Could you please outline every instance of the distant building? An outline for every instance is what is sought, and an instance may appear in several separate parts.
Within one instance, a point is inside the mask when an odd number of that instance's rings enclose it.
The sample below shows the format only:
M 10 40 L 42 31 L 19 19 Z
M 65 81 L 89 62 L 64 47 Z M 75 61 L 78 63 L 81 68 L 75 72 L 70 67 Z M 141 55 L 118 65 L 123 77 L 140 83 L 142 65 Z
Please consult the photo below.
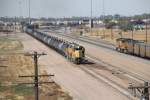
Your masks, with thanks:
M 4 22 L 2 21 L 0 21 L 0 26 L 4 26 Z
M 98 19 L 94 19 L 91 21 L 91 19 L 83 19 L 83 20 L 81 20 L 79 22 L 80 25 L 82 24 L 83 25 L 87 26 L 87 27 L 91 27 L 91 24 L 93 27 L 103 27 L 104 26 L 103 21 L 100 20 Z M 93 22 L 91 23 L 91 22 Z M 92 24 L 93 24 L 93 25 Z
M 94 19 L 93 22 L 94 27 L 99 27 L 100 28 L 105 26 L 102 20 L 98 19 Z
M 146 22 L 145 22 L 142 20 L 132 20 L 131 19 L 130 24 L 132 24 L 134 29 L 137 30 L 144 30 L 146 27 Z
M 83 19 L 81 22 L 81 24 L 89 27 L 90 25 L 90 19 Z
M 150 19 L 143 19 L 142 21 L 148 24 L 150 24 Z

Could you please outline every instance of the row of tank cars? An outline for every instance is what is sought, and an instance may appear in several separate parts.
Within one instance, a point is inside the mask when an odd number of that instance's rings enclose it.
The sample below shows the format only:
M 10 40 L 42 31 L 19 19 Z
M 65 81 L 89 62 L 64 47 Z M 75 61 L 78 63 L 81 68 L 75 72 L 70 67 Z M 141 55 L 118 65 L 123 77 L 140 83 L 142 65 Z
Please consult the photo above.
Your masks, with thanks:
M 62 39 L 60 39 L 57 37 L 51 36 L 35 30 L 34 27 L 30 26 L 26 26 L 24 29 L 24 31 L 35 38 L 39 40 L 50 47 L 51 48 L 55 50 L 59 53 L 67 58 L 67 59 L 76 64 L 80 64 L 83 63 L 85 56 L 85 48 L 82 46 L 78 44 L 74 43 L 68 42 Z
M 142 41 L 135 40 L 128 38 L 119 38 L 117 39 L 116 40 L 116 50 L 120 52 L 134 55 L 144 58 L 146 58 L 150 59 L 150 44 L 145 43 Z

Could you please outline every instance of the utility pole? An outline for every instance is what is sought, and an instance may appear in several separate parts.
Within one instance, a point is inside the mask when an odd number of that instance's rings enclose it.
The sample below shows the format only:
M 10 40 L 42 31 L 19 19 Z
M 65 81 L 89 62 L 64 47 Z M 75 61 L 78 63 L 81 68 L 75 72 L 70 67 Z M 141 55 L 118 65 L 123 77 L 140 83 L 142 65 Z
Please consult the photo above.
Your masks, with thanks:
M 132 33 L 132 46 L 133 48 L 132 49 L 134 53 L 134 39 L 133 41 L 134 37 L 133 36 L 134 32 L 133 34 L 134 29 L 133 28 L 131 29 Z
M 9 66 L 1 65 L 0 64 L 0 68 L 5 68 Z M 5 59 L 0 59 L 0 63 L 3 61 L 8 61 Z
M 149 100 L 149 90 L 150 86 L 148 82 L 146 82 L 145 81 L 144 86 L 134 86 L 131 84 L 130 83 L 129 90 L 130 88 L 133 92 L 135 97 L 137 97 L 137 92 L 140 93 L 140 100 Z
M 91 0 L 91 18 L 92 20 L 92 16 L 93 12 L 92 13 L 93 7 L 93 0 Z
M 30 0 L 28 1 L 29 5 L 29 24 L 31 24 L 30 13 L 30 4 L 31 6 Z
M 89 24 L 90 22 L 90 33 L 92 34 L 93 22 L 93 0 L 91 0 L 91 14 Z
M 112 41 L 114 37 L 113 32 L 113 26 L 111 26 L 111 39 Z
M 103 17 L 102 19 L 103 21 L 103 26 L 104 24 L 103 29 L 103 35 L 105 40 L 105 4 L 104 0 L 102 2 L 102 7 L 103 13 L 102 11 L 103 15 L 102 13 Z
M 15 34 L 16 32 L 16 21 L 17 19 L 15 15 L 15 17 Z
M 7 68 L 9 66 L 1 65 L 0 64 L 0 68 Z M 4 61 L 8 61 L 7 60 L 3 59 L 0 59 L 0 63 Z M 0 71 L 1 71 L 1 70 L 0 69 Z
M 38 82 L 39 82 L 38 79 L 38 58 L 42 55 L 46 55 L 44 54 L 37 54 L 37 52 L 33 52 L 35 53 L 30 55 L 33 56 L 34 60 L 34 63 L 35 67 L 34 65 L 35 70 L 34 68 L 35 72 L 35 78 L 34 76 L 35 88 L 34 86 L 35 90 L 35 100 L 39 100 L 39 95 Z
M 91 19 L 90 23 L 91 21 L 90 26 L 92 30 L 93 27 L 93 0 L 91 0 Z
M 21 77 L 34 77 L 34 82 L 32 83 L 20 83 L 23 84 L 34 84 L 35 98 L 35 100 L 39 100 L 39 84 L 53 83 L 55 82 L 39 82 L 39 77 L 46 77 L 55 76 L 53 75 L 39 75 L 38 72 L 38 59 L 40 56 L 47 55 L 44 53 L 39 53 L 35 52 L 32 54 L 25 54 L 25 56 L 29 56 L 33 57 L 34 61 L 34 75 L 24 76 L 18 76 Z
M 20 19 L 22 14 L 21 13 L 22 9 L 21 8 L 22 2 L 19 0 L 18 5 L 19 3 L 19 11 L 20 17 Z M 20 21 L 21 21 L 22 20 L 20 20 Z
M 148 42 L 147 37 L 147 19 L 145 23 L 146 25 L 146 36 L 145 39 L 146 37 L 145 41 L 147 43 Z
M 22 17 L 23 17 L 22 14 L 22 2 L 23 1 L 19 0 L 19 10 L 20 16 L 19 21 L 20 25 L 19 23 L 19 29 L 21 33 L 23 31 L 22 20 L 23 22 Z

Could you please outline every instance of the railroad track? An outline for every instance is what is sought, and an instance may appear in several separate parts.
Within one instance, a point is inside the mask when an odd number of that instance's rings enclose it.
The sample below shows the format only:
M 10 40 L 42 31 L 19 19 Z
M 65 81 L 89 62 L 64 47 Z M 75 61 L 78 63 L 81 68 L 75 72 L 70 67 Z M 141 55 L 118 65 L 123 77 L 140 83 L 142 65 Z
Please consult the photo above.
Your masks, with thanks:
M 102 47 L 113 50 L 116 50 L 112 47 L 115 45 L 108 43 L 103 42 L 106 44 L 102 45 L 104 44 L 95 43 L 94 41 L 94 43 L 90 40 L 92 39 L 85 40 L 84 38 L 84 40 L 80 38 L 74 37 L 69 35 L 63 34 L 60 32 L 59 31 L 58 35 L 70 38 L 74 40 L 82 41 L 87 43 L 92 44 L 97 46 Z M 112 68 L 118 69 L 119 70 L 124 71 L 124 69 L 120 69 L 119 67 L 109 64 L 99 59 L 97 59 L 97 58 L 90 55 L 87 55 L 86 53 L 86 57 L 91 60 L 95 62 L 96 60 L 96 63 L 102 64 L 102 65 L 111 67 Z M 132 77 L 134 79 L 136 79 L 144 81 L 150 81 L 150 80 L 148 80 L 142 77 L 136 73 L 132 72 L 130 72 L 126 70 L 125 72 L 129 74 L 131 78 Z M 50 31 L 53 32 L 58 32 L 56 31 Z
M 131 100 L 136 100 L 140 98 L 140 95 L 137 96 L 137 98 L 134 97 L 131 92 L 128 88 L 129 83 L 126 88 L 125 86 L 124 86 L 112 79 L 108 77 L 106 73 L 106 75 L 104 74 L 99 73 L 101 72 L 94 71 L 97 69 L 102 66 L 106 68 L 107 69 L 108 67 L 108 70 L 113 72 L 116 71 L 116 73 L 119 69 L 119 72 L 122 72 L 124 77 L 134 80 L 134 83 L 142 84 L 146 81 L 143 79 L 138 77 L 137 75 L 133 74 L 131 76 L 131 73 L 124 71 L 121 70 L 114 66 L 109 67 L 111 66 L 107 66 L 111 64 L 106 63 L 90 57 L 89 56 L 87 57 L 86 58 L 94 63 L 95 64 L 79 65 L 78 66 L 79 68 L 94 78 L 99 81 L 104 83 L 109 86 L 113 88 L 123 95 L 127 97 Z M 94 69 L 95 67 L 95 70 Z M 112 75 L 113 77 L 113 74 Z M 129 82 L 130 84 L 130 81 Z
M 86 39 L 74 37 L 69 35 L 63 34 L 60 32 L 59 31 L 58 35 L 70 38 L 74 40 L 82 41 L 87 43 L 95 45 L 101 47 L 113 50 L 115 51 L 115 48 L 113 44 L 109 43 L 101 42 L 105 44 L 103 45 L 104 44 L 95 43 L 95 40 L 94 43 L 91 39 L 87 38 Z M 97 59 L 97 58 L 90 55 L 85 54 L 87 55 L 85 56 L 91 60 L 94 60 L 92 59 L 96 60 L 96 63 L 99 63 L 103 65 L 111 67 L 110 66 L 113 68 L 115 68 L 123 71 L 125 69 L 120 69 L 119 67 L 109 64 L 99 59 Z M 129 74 L 131 75 L 129 76 L 136 77 L 134 78 L 140 80 L 145 81 L 150 81 L 150 80 L 144 78 L 137 74 L 137 73 L 129 71 L 126 70 L 125 72 Z M 51 31 L 54 32 L 58 32 L 56 31 Z
M 78 40 L 79 41 L 88 43 L 96 46 L 101 47 L 115 51 L 116 51 L 115 48 L 116 47 L 112 44 L 102 41 L 93 41 L 92 39 L 85 37 L 76 37 L 66 34 L 62 34 L 61 32 L 53 31 L 43 31 L 46 32 L 53 32 L 58 34 L 56 35 L 58 35 L 70 38 L 74 40 Z
M 126 96 L 131 100 L 135 100 L 135 98 L 128 89 L 128 88 L 123 86 L 115 81 L 115 80 L 108 78 L 110 76 L 106 76 L 98 72 L 93 69 L 95 65 L 89 64 L 85 64 L 83 65 L 78 65 L 79 68 L 94 78 L 101 82 L 103 82 L 109 86 L 115 89 L 122 94 Z M 97 65 L 101 66 L 105 66 L 105 67 L 113 72 L 114 70 L 118 71 L 119 69 L 119 72 L 124 73 L 124 77 L 130 78 L 131 79 L 135 81 L 135 83 L 139 83 L 140 84 L 144 83 L 146 79 L 145 79 L 141 77 L 137 74 L 132 72 L 130 72 L 123 70 L 118 67 L 112 65 L 96 58 L 89 55 L 87 55 L 86 58 L 91 61 L 95 63 Z M 71 37 L 73 36 L 65 35 L 60 33 L 57 35 L 61 35 L 75 40 L 84 41 L 85 43 L 85 40 L 80 40 L 82 39 Z M 102 47 L 109 49 L 113 49 L 112 48 L 108 48 L 108 44 L 106 44 L 107 46 L 95 44 L 95 43 L 90 42 L 90 44 L 92 44 Z
M 110 79 L 103 75 L 93 70 L 88 67 L 83 66 L 79 65 L 79 68 L 83 71 L 90 75 L 91 76 L 95 79 L 99 81 L 99 82 L 103 82 L 104 83 L 110 87 L 116 90 L 123 95 L 127 97 L 131 100 L 134 100 L 135 99 L 131 93 L 130 93 L 128 89 L 124 87 Z
M 150 81 L 150 80 L 148 80 L 142 77 L 136 73 L 127 71 L 128 70 L 122 69 L 121 68 L 108 63 L 101 60 L 97 58 L 90 55 L 86 54 L 86 58 L 87 58 L 94 62 L 107 67 L 108 68 L 110 68 L 110 70 L 114 70 L 112 69 L 117 70 L 118 70 L 129 75 L 131 76 L 129 77 L 131 77 L 136 80 L 138 80 L 136 81 L 141 83 L 146 81 Z

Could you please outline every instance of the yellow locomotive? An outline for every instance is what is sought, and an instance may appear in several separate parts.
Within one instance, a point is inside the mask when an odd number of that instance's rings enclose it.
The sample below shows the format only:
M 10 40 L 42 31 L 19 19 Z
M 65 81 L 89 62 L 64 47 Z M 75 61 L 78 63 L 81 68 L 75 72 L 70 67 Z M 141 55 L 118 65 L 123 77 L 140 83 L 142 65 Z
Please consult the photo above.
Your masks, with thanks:
M 35 30 L 33 30 L 31 26 L 31 28 L 29 27 L 28 26 L 25 30 L 25 32 L 26 32 L 37 39 L 49 46 L 51 48 L 55 50 L 59 53 L 66 57 L 67 59 L 76 64 L 80 64 L 83 63 L 85 56 L 85 48 L 82 46 L 78 44 L 70 42 L 68 42 L 64 40 L 60 39 L 57 37 L 52 36 L 45 34 L 41 32 L 39 32 Z
M 65 51 L 66 53 L 67 58 L 71 61 L 77 64 L 81 63 L 82 59 L 83 60 L 85 56 L 85 51 L 84 47 L 83 47 L 79 45 L 74 43 L 70 43 L 68 47 L 67 47 Z
M 150 59 L 150 44 L 147 44 L 142 41 L 135 40 L 127 38 L 120 38 L 116 39 L 116 50 L 123 53 L 126 53 L 138 56 L 145 58 L 146 58 Z
M 133 50 L 132 52 L 133 49 L 133 46 L 135 41 L 131 39 L 127 38 L 120 38 L 116 39 L 116 50 L 123 53 L 129 53 L 129 50 L 132 54 Z

